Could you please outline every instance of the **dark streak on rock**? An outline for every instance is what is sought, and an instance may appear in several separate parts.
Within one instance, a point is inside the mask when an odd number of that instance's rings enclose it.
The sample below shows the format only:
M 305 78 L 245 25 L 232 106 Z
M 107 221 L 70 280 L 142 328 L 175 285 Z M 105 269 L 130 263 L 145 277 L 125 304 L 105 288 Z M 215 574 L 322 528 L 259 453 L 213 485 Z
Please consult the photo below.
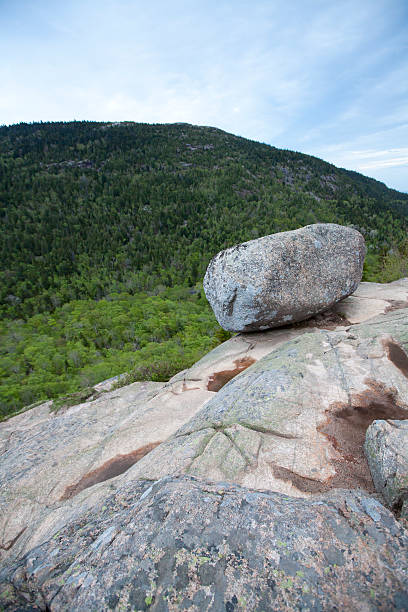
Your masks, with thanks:
M 287 328 L 296 327 L 297 329 L 308 328 L 317 328 L 330 330 L 334 330 L 340 327 L 347 327 L 353 324 L 346 318 L 340 314 L 329 309 L 315 315 L 307 320 L 298 322 Z
M 207 386 L 207 390 L 217 392 L 228 382 L 238 374 L 243 371 L 251 365 L 257 361 L 250 357 L 243 357 L 245 358 L 238 359 L 234 361 L 235 369 L 216 372 L 210 376 L 208 382 Z
M 19 531 L 17 535 L 11 540 L 9 541 L 4 545 L 0 545 L 0 549 L 7 551 L 11 549 L 20 537 L 25 531 L 27 527 L 24 527 L 23 529 Z
M 275 464 L 272 467 L 273 475 L 277 478 L 283 481 L 289 481 L 300 491 L 315 494 L 327 491 L 331 487 L 320 481 L 301 476 L 293 471 Z
M 364 445 L 366 430 L 373 421 L 379 419 L 404 419 L 408 417 L 408 409 L 400 407 L 397 403 L 397 394 L 395 390 L 386 388 L 384 384 L 371 380 L 365 381 L 369 388 L 361 393 L 351 396 L 351 404 L 339 403 L 332 404 L 327 413 L 327 422 L 317 428 L 326 437 L 340 457 L 330 460 L 337 473 L 332 477 L 324 482 L 301 476 L 288 469 L 276 465 L 272 466 L 274 476 L 282 480 L 291 482 L 298 490 L 312 494 L 323 493 L 336 488 L 361 488 L 372 494 L 375 490 L 368 464 L 364 452 Z
M 408 357 L 402 347 L 392 340 L 385 340 L 383 344 L 387 352 L 388 359 L 408 378 Z
M 385 314 L 386 313 L 397 310 L 402 309 L 408 308 L 408 301 L 398 300 L 394 300 L 388 299 L 389 305 L 385 310 Z
M 260 304 L 258 310 L 256 327 L 253 323 L 246 326 L 243 333 L 257 332 L 260 328 L 258 326 L 270 327 L 272 328 L 277 327 L 290 330 L 294 328 L 299 329 L 314 328 L 334 330 L 340 327 L 348 327 L 352 325 L 350 321 L 340 314 L 330 309 L 326 309 L 320 313 L 315 314 L 305 318 L 304 310 L 300 310 L 292 313 L 292 319 L 288 322 L 284 320 L 285 313 L 280 314 L 278 305 L 276 305 L 277 313 L 274 318 L 273 324 L 271 326 L 270 309 L 262 308 Z
M 388 388 L 382 383 L 370 379 L 365 381 L 368 388 L 362 392 L 351 396 L 349 404 L 343 403 L 335 403 L 328 409 L 326 423 L 318 427 L 318 431 L 325 435 L 341 458 L 332 461 L 337 473 L 328 483 L 328 488 L 353 488 L 358 487 L 374 493 L 374 487 L 366 458 L 364 452 L 364 445 L 366 430 L 373 421 L 379 419 L 406 419 L 408 415 L 408 409 L 398 405 L 396 389 Z
M 62 501 L 72 498 L 87 488 L 115 477 L 125 472 L 137 462 L 154 449 L 161 442 L 153 442 L 127 454 L 122 455 L 120 454 L 107 461 L 98 468 L 85 474 L 76 484 L 68 486 L 60 499 Z

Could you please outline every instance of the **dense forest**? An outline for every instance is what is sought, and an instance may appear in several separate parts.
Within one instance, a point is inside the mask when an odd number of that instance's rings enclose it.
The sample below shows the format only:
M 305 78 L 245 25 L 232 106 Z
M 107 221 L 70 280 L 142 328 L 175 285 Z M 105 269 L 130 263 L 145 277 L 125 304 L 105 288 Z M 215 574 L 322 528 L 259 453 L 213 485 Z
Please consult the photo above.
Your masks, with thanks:
M 368 248 L 364 279 L 388 281 L 403 275 L 407 259 L 408 195 L 387 188 L 384 184 L 354 172 L 339 169 L 319 159 L 240 138 L 215 128 L 184 124 L 158 125 L 119 123 L 73 122 L 26 124 L 0 128 L 0 242 L 1 264 L 0 287 L 1 339 L 0 360 L 0 414 L 6 415 L 30 402 L 71 392 L 115 374 L 133 369 L 136 378 L 155 377 L 162 380 L 191 363 L 223 337 L 199 286 L 210 258 L 222 248 L 263 235 L 292 229 L 315 222 L 333 222 L 356 227 L 364 234 Z M 162 365 L 166 362 L 175 364 L 171 371 Z

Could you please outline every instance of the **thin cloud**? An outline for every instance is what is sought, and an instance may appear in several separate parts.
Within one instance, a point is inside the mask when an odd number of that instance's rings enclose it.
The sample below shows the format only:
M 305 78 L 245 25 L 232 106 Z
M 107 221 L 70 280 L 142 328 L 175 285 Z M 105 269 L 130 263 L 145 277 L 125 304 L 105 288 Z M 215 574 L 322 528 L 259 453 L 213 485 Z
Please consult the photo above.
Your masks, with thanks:
M 369 161 L 365 161 L 358 166 L 361 171 L 391 167 L 404 166 L 408 167 L 408 147 L 405 151 L 401 151 L 402 155 L 395 156 L 395 152 L 392 151 L 386 152 L 381 155 L 381 159 L 372 159 Z M 379 157 L 378 152 L 373 152 L 372 158 L 376 158 Z
M 408 5 L 400 0 L 340 0 L 334 3 L 323 0 L 255 0 L 250 4 L 245 0 L 208 0 L 204 3 L 187 0 L 144 2 L 140 0 L 66 0 L 63 4 L 45 0 L 0 3 L 0 53 L 8 60 L 0 65 L 0 74 L 3 90 L 0 100 L 0 123 L 13 123 L 21 121 L 85 119 L 89 120 L 161 122 L 186 121 L 191 123 L 216 126 L 243 136 L 285 148 L 300 150 L 360 171 L 368 170 L 380 180 L 389 180 L 391 167 L 393 185 L 408 190 L 408 175 L 405 169 L 408 115 L 407 97 L 408 91 Z

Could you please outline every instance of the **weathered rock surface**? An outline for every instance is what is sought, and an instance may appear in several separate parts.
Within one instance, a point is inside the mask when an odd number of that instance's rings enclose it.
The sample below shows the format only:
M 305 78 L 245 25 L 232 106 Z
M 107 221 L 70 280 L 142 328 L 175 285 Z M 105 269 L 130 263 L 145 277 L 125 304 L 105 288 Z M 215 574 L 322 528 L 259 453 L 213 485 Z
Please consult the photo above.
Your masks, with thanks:
M 377 315 L 385 313 L 394 310 L 403 309 L 408 307 L 408 284 L 407 279 L 398 279 L 400 280 L 385 284 L 366 282 L 360 283 L 355 292 L 351 295 L 333 306 L 332 311 L 343 315 L 350 324 L 360 323 L 370 319 Z
M 363 236 L 354 229 L 334 224 L 315 224 L 297 230 L 275 234 L 240 244 L 220 252 L 210 262 L 204 280 L 205 293 L 219 323 L 225 330 L 246 332 L 271 328 L 306 319 L 328 308 L 355 291 L 361 279 L 364 257 L 366 251 Z
M 371 496 L 374 488 L 362 448 L 366 429 L 373 419 L 405 419 L 408 402 L 408 315 L 408 278 L 385 286 L 362 283 L 354 294 L 330 311 L 295 326 L 235 336 L 167 383 L 138 383 L 102 394 L 99 398 L 52 414 L 50 401 L 0 424 L 0 554 L 3 559 L 3 607 L 26 609 L 118 609 L 152 605 L 157 609 L 208 609 L 260 609 L 332 609 L 336 605 L 349 609 L 403 609 L 407 606 L 399 568 L 406 559 L 405 536 L 390 514 Z M 339 516 L 340 534 L 348 522 L 357 548 L 343 542 L 344 573 L 324 560 L 332 535 L 332 511 Z M 283 557 L 296 540 L 294 555 L 311 569 L 292 576 Z M 246 509 L 251 498 L 269 506 L 271 498 L 279 512 L 267 519 L 263 511 Z M 319 523 L 311 544 L 303 531 L 313 519 Z M 180 475 L 186 472 L 206 480 L 224 481 L 223 485 L 199 483 Z M 173 543 L 194 556 L 170 559 Z M 238 483 L 254 489 L 272 489 L 287 496 L 239 488 Z M 201 555 L 198 532 L 211 551 Z M 348 494 L 337 487 L 358 487 L 367 490 Z M 302 574 L 318 578 L 303 586 Z M 223 535 L 221 552 L 210 553 Z M 275 566 L 260 564 L 263 558 L 276 560 Z M 222 549 L 233 550 L 225 563 Z M 309 554 L 307 563 L 301 555 L 300 546 Z M 326 595 L 338 604 L 327 605 Z M 111 388 L 108 380 L 99 390 Z M 162 480 L 147 493 L 153 481 Z M 362 537 L 369 546 L 363 550 Z
M 366 435 L 365 451 L 375 487 L 381 493 L 388 504 L 397 515 L 408 519 L 408 420 L 404 421 L 392 420 L 388 421 L 380 420 L 374 422 L 368 429 Z
M 22 610 L 72 610 L 83 612 L 91 610 L 223 611 L 308 610 L 406 610 L 408 606 L 408 582 L 405 569 L 408 543 L 407 532 L 377 500 L 357 492 L 339 490 L 308 500 L 288 498 L 276 493 L 255 491 L 227 484 L 212 484 L 184 477 L 178 479 L 166 478 L 154 484 L 138 481 L 129 482 L 92 509 L 66 524 L 55 536 L 31 552 L 14 566 L 0 573 L 0 603 L 7 612 Z
M 296 496 L 306 496 L 335 487 L 353 488 L 360 487 L 372 493 L 374 488 L 363 450 L 366 428 L 376 419 L 408 419 L 408 318 L 405 311 L 393 311 L 347 330 L 337 331 L 316 330 L 284 343 L 233 379 L 173 436 L 139 461 L 129 472 L 134 477 L 153 479 L 169 474 L 188 473 L 197 477 L 234 482 L 253 488 L 266 488 Z
M 175 432 L 212 394 L 207 391 L 196 390 L 191 403 L 189 394 L 178 393 L 176 384 L 165 390 L 163 383 L 142 382 L 110 392 L 93 401 L 81 404 L 55 414 L 50 413 L 50 402 L 17 416 L 2 425 L 2 451 L 0 463 L 0 556 L 6 556 L 11 549 L 14 553 L 37 541 L 49 527 L 49 522 L 58 525 L 62 517 L 74 512 L 72 500 L 83 491 L 82 497 L 90 507 L 103 494 L 104 488 L 93 487 L 123 473 L 143 456 Z
M 303 438 L 298 439 L 272 435 L 245 428 L 237 422 L 232 424 L 230 433 L 245 441 L 245 452 L 255 457 L 261 443 L 260 456 L 272 461 L 262 475 L 262 463 L 250 474 L 255 461 L 229 451 L 229 439 L 219 431 L 209 446 L 205 455 L 221 441 L 212 466 L 204 467 L 204 458 L 194 461 L 198 442 L 208 440 L 215 433 L 212 429 L 170 439 L 182 425 L 186 423 L 211 399 L 217 397 L 217 391 L 244 368 L 268 355 L 272 355 L 289 340 L 295 341 L 308 331 L 316 333 L 317 346 L 327 336 L 313 326 L 334 328 L 339 323 L 344 327 L 349 317 L 356 321 L 365 319 L 368 310 L 374 316 L 396 307 L 395 315 L 403 315 L 408 296 L 408 278 L 388 285 L 361 284 L 354 295 L 340 303 L 342 318 L 329 312 L 297 326 L 235 336 L 212 351 L 188 370 L 177 375 L 168 383 L 138 383 L 103 394 L 96 400 L 86 402 L 57 413 L 50 412 L 51 401 L 0 424 L 0 558 L 22 555 L 85 508 L 90 508 L 128 477 L 127 469 L 141 469 L 141 477 L 155 478 L 191 469 L 200 475 L 242 482 L 255 487 L 271 487 L 298 495 L 309 494 L 301 488 L 324 488 L 324 483 L 311 479 L 292 482 L 295 477 L 291 470 L 299 463 L 310 432 L 309 440 L 318 440 L 321 447 L 322 474 L 332 474 L 336 465 L 324 458 L 327 449 L 330 457 L 339 457 L 330 446 L 329 437 L 309 424 Z M 316 377 L 307 379 L 306 391 L 314 400 L 311 407 L 319 401 L 319 385 L 324 400 L 325 388 L 330 386 L 325 368 L 305 354 L 305 367 L 315 364 Z M 239 462 L 225 471 L 220 458 L 222 448 Z M 383 345 L 373 340 L 375 347 L 372 356 L 378 353 L 389 367 L 394 367 L 388 359 Z M 371 371 L 371 362 L 363 358 L 358 360 L 364 372 Z M 345 338 L 350 345 L 350 358 L 357 350 L 356 340 Z M 293 465 L 293 453 L 299 441 L 298 463 Z M 367 386 L 359 381 L 358 390 L 367 391 Z M 178 446 L 173 458 L 169 452 L 173 445 Z M 366 332 L 376 335 L 379 331 L 369 327 Z M 264 450 L 273 446 L 274 450 L 270 457 Z M 349 371 L 358 363 L 351 360 Z M 302 367 L 299 353 L 297 367 Z M 298 476 L 309 475 L 302 470 Z M 145 452 L 147 456 L 137 465 Z M 330 395 L 325 401 L 330 404 Z M 309 333 L 309 344 L 313 335 Z

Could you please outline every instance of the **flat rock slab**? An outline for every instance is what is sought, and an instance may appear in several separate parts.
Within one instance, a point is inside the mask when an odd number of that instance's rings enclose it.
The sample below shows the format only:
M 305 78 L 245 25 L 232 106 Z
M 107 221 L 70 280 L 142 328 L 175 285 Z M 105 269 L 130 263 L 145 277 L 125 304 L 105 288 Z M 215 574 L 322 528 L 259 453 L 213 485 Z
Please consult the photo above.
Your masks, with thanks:
M 340 314 L 351 324 L 361 323 L 376 316 L 393 310 L 404 309 L 408 307 L 408 279 L 398 279 L 400 280 L 385 284 L 365 282 L 360 283 L 355 292 L 332 307 L 333 312 Z
M 393 420 L 387 421 L 379 420 L 374 422 L 368 429 L 366 435 L 365 452 L 376 489 L 381 493 L 388 504 L 398 516 L 408 519 L 408 421 L 399 421 Z
M 201 407 L 213 394 L 207 391 L 195 391 L 191 402 L 189 393 L 178 393 L 171 387 L 164 389 L 164 383 L 141 382 L 105 394 L 96 400 L 78 405 L 56 414 L 50 413 L 50 404 L 19 415 L 3 424 L 3 450 L 0 463 L 0 557 L 26 549 L 31 538 L 42 537 L 42 523 L 52 511 L 56 511 L 83 491 L 120 475 L 154 448 L 169 437 Z
M 406 572 L 408 539 L 406 530 L 376 499 L 353 491 L 337 491 L 307 500 L 298 500 L 275 493 L 256 491 L 227 484 L 212 484 L 183 477 L 179 479 L 167 478 L 154 484 L 138 481 L 130 482 L 105 499 L 93 509 L 70 521 L 55 535 L 39 547 L 32 550 L 19 562 L 0 571 L 0 604 L 5 611 L 42 610 L 88 612 L 92 610 L 213 611 L 318 610 L 406 610 L 408 606 L 408 585 Z
M 237 245 L 218 253 L 210 262 L 205 275 L 203 285 L 208 300 L 220 325 L 226 330 L 242 332 L 255 331 L 276 327 L 303 320 L 330 307 L 343 298 L 354 292 L 361 279 L 364 259 L 366 250 L 363 236 L 355 229 L 334 224 L 314 224 L 295 230 L 271 235 Z
M 388 313 L 366 323 L 341 331 L 316 330 L 284 343 L 226 384 L 213 398 L 169 439 L 151 452 L 129 470 L 128 477 L 156 479 L 167 474 L 188 473 L 200 478 L 234 482 L 253 488 L 266 488 L 296 496 L 308 496 L 336 487 L 352 488 L 359 487 L 372 492 L 374 487 L 363 450 L 366 428 L 376 419 L 403 419 L 408 417 L 408 316 L 404 310 Z

